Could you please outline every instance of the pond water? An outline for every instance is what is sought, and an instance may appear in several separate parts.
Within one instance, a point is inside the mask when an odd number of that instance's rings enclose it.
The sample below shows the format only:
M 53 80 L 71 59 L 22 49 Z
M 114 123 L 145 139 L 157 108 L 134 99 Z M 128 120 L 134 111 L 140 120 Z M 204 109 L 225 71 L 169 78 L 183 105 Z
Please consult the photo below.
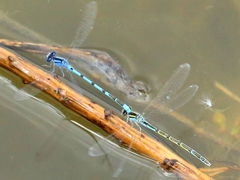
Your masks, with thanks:
M 240 172 L 231 168 L 240 166 L 240 116 L 239 112 L 240 102 L 240 87 L 238 83 L 240 75 L 240 4 L 237 0 L 221 1 L 212 0 L 194 1 L 181 0 L 177 1 L 161 0 L 131 0 L 100 0 L 94 2 L 97 8 L 93 9 L 96 15 L 93 24 L 83 21 L 83 27 L 88 25 L 92 27 L 90 33 L 82 37 L 81 48 L 94 49 L 106 51 L 120 64 L 131 79 L 144 82 L 149 89 L 150 100 L 154 98 L 164 84 L 180 64 L 187 63 L 191 64 L 191 71 L 184 87 L 194 84 L 198 85 L 199 89 L 195 96 L 184 106 L 176 110 L 177 114 L 161 115 L 161 121 L 157 122 L 157 126 L 191 146 L 210 160 L 214 167 L 228 167 L 232 169 L 214 177 L 218 179 L 238 179 Z M 89 157 L 88 148 L 96 143 L 97 134 L 107 136 L 107 134 L 90 122 L 66 108 L 44 93 L 25 101 L 18 102 L 11 98 L 16 90 L 24 86 L 19 78 L 0 67 L 0 100 L 1 146 L 0 150 L 1 158 L 0 169 L 2 179 L 96 179 L 112 179 L 113 170 L 119 160 L 126 156 L 127 162 L 118 179 L 176 179 L 176 177 L 157 170 L 155 163 L 134 154 L 130 155 L 124 150 L 119 148 L 107 156 L 97 157 Z M 87 4 L 92 1 L 82 0 L 65 1 L 61 0 L 21 1 L 0 1 L 1 13 L 41 35 L 40 40 L 47 43 L 52 41 L 64 46 L 70 46 L 74 38 L 79 24 L 82 19 Z M 113 94 L 132 106 L 135 110 L 142 112 L 149 102 L 138 102 L 126 97 L 120 90 L 100 80 L 105 77 L 97 77 L 96 81 L 106 88 L 110 88 Z M 23 36 L 17 32 L 9 31 L 4 24 L 0 23 L 0 38 L 27 41 L 33 41 L 31 34 Z M 180 149 L 170 145 L 171 148 L 184 158 L 198 167 L 205 166 Z M 79 128 L 65 120 L 75 120 L 81 124 L 83 128 Z M 31 60 L 32 54 L 19 52 Z M 39 56 L 37 61 L 40 65 L 45 63 Z M 98 92 L 89 90 L 94 96 L 98 96 Z M 92 18 L 93 13 L 86 17 Z M 180 114 L 187 118 L 179 117 Z

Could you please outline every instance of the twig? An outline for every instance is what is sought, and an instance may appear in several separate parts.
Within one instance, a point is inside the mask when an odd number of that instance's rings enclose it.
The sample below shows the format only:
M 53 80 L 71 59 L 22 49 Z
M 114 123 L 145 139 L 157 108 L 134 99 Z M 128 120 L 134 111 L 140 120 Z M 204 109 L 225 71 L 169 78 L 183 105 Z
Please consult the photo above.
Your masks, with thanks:
M 62 47 L 63 46 L 50 45 L 38 43 L 29 42 L 13 41 L 5 39 L 0 39 L 0 44 L 11 49 L 34 53 L 38 54 L 42 54 L 46 55 L 47 54 L 51 51 L 56 51 L 62 55 L 66 57 L 70 57 L 74 59 L 80 59 L 85 62 L 88 63 L 86 60 L 90 61 L 97 57 L 106 63 L 112 66 L 118 66 L 118 64 L 113 60 L 112 59 L 105 56 L 103 54 L 99 55 L 89 50 L 85 49 L 81 49 Z M 123 73 L 123 71 L 119 70 L 120 72 L 118 73 Z
M 222 84 L 220 82 L 216 81 L 214 82 L 214 86 L 228 96 L 232 99 L 239 103 L 240 103 L 240 97 L 234 93 Z
M 179 121 L 190 127 L 190 128 L 194 130 L 194 132 L 210 140 L 211 140 L 221 146 L 225 148 L 227 148 L 232 147 L 231 151 L 232 150 L 233 150 L 238 153 L 239 153 L 239 148 L 234 147 L 233 148 L 231 142 L 225 141 L 221 136 L 217 136 L 214 134 L 210 132 L 207 132 L 204 128 L 198 127 L 196 127 L 194 123 L 189 119 L 185 116 L 179 113 L 175 112 L 171 112 L 171 116 L 178 120 Z
M 57 79 L 33 65 L 29 63 L 25 60 L 14 53 L 4 48 L 0 47 L 0 65 L 5 68 L 13 72 L 19 76 L 23 79 L 28 82 L 32 82 L 36 87 L 41 89 L 53 97 L 67 107 L 72 110 L 83 116 L 109 133 L 113 135 L 129 146 L 129 145 L 138 152 L 151 158 L 155 160 L 160 163 L 161 167 L 168 171 L 176 174 L 184 179 L 194 179 L 208 180 L 212 178 L 200 171 L 195 167 L 184 160 L 172 152 L 160 143 L 145 134 L 141 133 L 129 125 L 118 117 L 110 113 L 106 114 L 106 110 L 102 107 L 76 92 L 72 89 Z M 134 140 L 132 143 L 132 138 Z
M 214 168 L 208 169 L 200 168 L 202 172 L 208 173 L 209 175 L 214 176 L 218 175 L 230 170 L 240 171 L 240 167 L 239 167 L 235 165 L 231 166 L 229 166 Z
M 70 57 L 74 58 L 77 58 L 91 60 L 91 56 L 95 56 L 90 51 L 82 49 L 75 49 L 57 46 L 55 46 L 44 44 L 35 43 L 29 42 L 13 41 L 5 39 L 0 39 L 0 44 L 1 44 L 12 49 L 20 50 L 22 51 L 35 53 L 40 54 L 45 54 L 49 53 L 50 50 L 55 51 L 56 51 L 66 57 L 72 56 Z M 171 115 L 170 116 L 174 117 L 175 119 L 188 126 L 195 132 L 204 137 L 226 148 L 228 148 L 231 144 L 228 142 L 222 139 L 221 137 L 217 136 L 210 132 L 208 132 L 204 129 L 199 127 L 196 127 L 192 120 L 181 114 L 177 112 L 173 112 L 169 114 Z M 108 64 L 114 64 L 117 62 L 115 62 L 111 59 L 102 58 L 101 60 L 108 61 Z M 160 111 L 162 110 L 157 107 L 155 107 L 155 109 Z M 240 150 L 236 149 L 234 150 L 238 151 Z

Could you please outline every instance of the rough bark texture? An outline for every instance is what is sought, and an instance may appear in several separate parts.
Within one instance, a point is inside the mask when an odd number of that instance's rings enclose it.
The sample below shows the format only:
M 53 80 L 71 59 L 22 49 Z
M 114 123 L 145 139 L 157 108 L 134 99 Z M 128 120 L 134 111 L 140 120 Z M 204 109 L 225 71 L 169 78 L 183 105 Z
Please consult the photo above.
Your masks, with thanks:
M 126 144 L 129 145 L 138 152 L 155 160 L 166 170 L 174 173 L 184 179 L 201 180 L 208 180 L 213 178 L 208 176 L 195 167 L 184 160 L 172 152 L 160 143 L 147 135 L 140 132 L 133 128 L 124 121 L 99 105 L 93 102 L 87 98 L 76 92 L 72 89 L 63 83 L 58 79 L 38 68 L 24 59 L 18 55 L 4 48 L 0 47 L 0 65 L 5 68 L 13 72 L 19 76 L 25 81 L 29 82 L 33 82 L 34 86 L 38 87 L 53 97 L 67 107 L 72 110 L 83 116 L 90 121 L 99 126 L 109 133 L 112 134 Z M 134 138 L 134 141 L 131 140 Z

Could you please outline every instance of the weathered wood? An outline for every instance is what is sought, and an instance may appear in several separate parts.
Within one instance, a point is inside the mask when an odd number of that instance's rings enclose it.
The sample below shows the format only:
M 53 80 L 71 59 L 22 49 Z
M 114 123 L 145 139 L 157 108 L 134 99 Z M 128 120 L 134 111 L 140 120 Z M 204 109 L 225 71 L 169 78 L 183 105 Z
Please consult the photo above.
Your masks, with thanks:
M 25 81 L 33 83 L 36 87 L 41 89 L 53 97 L 67 107 L 72 110 L 83 116 L 90 121 L 99 126 L 110 134 L 114 134 L 115 137 L 119 139 L 127 145 L 129 145 L 138 152 L 155 160 L 166 170 L 176 174 L 184 179 L 201 180 L 208 180 L 213 178 L 208 176 L 195 167 L 184 160 L 172 152 L 167 148 L 157 141 L 147 135 L 140 132 L 133 128 L 124 121 L 119 118 L 108 111 L 99 105 L 93 102 L 89 99 L 76 92 L 62 82 L 46 72 L 42 70 L 31 64 L 23 58 L 16 54 L 4 48 L 0 47 L 0 65 L 5 68 L 13 72 L 19 76 Z
M 83 49 L 79 49 L 63 47 L 52 45 L 38 43 L 28 42 L 16 41 L 5 39 L 0 39 L 0 44 L 5 46 L 11 49 L 27 52 L 39 54 L 45 54 L 45 55 L 51 51 L 56 51 L 65 57 L 71 57 L 77 59 L 81 59 L 85 61 L 87 64 L 87 61 L 94 61 L 95 58 L 99 59 L 107 64 L 111 66 L 112 69 L 115 69 L 115 73 L 118 73 L 118 76 L 123 77 L 128 77 L 125 73 L 113 59 L 108 56 L 101 54 L 97 54 L 90 51 L 92 50 Z M 231 143 L 218 136 L 211 132 L 204 129 L 204 128 L 197 126 L 196 125 L 193 121 L 182 114 L 178 113 L 180 112 L 172 111 L 174 112 L 169 113 L 169 115 L 190 128 L 196 133 L 200 136 L 210 140 L 215 143 L 222 147 L 227 148 L 232 145 L 231 144 Z M 232 150 L 237 151 L 235 152 L 239 153 L 239 149 L 235 147 L 232 147 Z M 162 110 L 158 107 L 153 107 L 158 111 L 162 112 L 160 111 Z M 107 80 L 111 81 L 110 79 Z

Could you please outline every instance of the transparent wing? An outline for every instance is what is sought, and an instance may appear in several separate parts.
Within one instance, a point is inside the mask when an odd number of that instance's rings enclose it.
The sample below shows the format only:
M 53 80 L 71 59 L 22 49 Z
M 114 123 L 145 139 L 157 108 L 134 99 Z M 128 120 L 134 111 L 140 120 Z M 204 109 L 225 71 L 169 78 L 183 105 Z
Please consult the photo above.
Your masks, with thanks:
M 70 46 L 71 47 L 73 48 L 68 52 L 69 56 L 64 58 L 70 59 L 73 57 L 73 53 L 74 49 L 82 45 L 82 44 L 86 39 L 90 33 L 94 26 L 96 17 L 97 15 L 97 3 L 96 1 L 92 1 L 88 3 L 87 3 L 83 9 L 82 15 L 77 29 L 73 40 Z M 72 75 L 70 71 L 68 74 L 70 74 L 70 81 L 74 82 L 72 83 L 76 82 L 75 78 Z M 74 60 L 71 60 L 71 64 L 75 66 L 72 62 Z M 76 84 L 78 84 L 77 82 Z
M 176 92 L 182 87 L 185 81 L 189 74 L 191 66 L 187 63 L 180 65 L 178 68 L 170 78 L 164 85 L 160 92 L 159 93 L 151 103 L 145 108 L 144 113 L 145 115 L 149 114 L 153 111 L 153 107 L 156 107 L 161 106 L 161 111 L 162 113 L 166 113 L 170 112 L 172 108 L 168 106 L 170 105 L 168 104 L 173 104 L 172 102 L 175 96 L 177 98 Z M 184 104 L 180 101 L 174 101 L 180 103 L 178 104 L 174 104 L 175 105 L 173 106 L 179 107 Z M 184 97 L 188 99 L 188 97 L 186 96 Z
M 124 166 L 128 159 L 128 158 L 127 154 L 126 156 L 124 156 L 121 160 L 119 164 L 113 173 L 113 177 L 115 178 L 119 177 L 119 176 L 122 172 L 124 168 Z M 132 139 L 132 141 L 127 149 L 129 151 L 132 147 L 132 145 L 134 141 L 134 139 Z
M 96 144 L 89 148 L 89 152 L 88 152 L 90 156 L 95 157 L 108 154 L 107 155 L 107 157 L 109 161 L 109 163 L 111 167 L 112 173 L 112 177 L 117 178 L 120 176 L 123 170 L 127 172 L 128 171 L 129 171 L 126 167 L 127 165 L 127 168 L 130 164 L 133 165 L 137 165 L 142 166 L 143 170 L 148 169 L 153 170 L 151 171 L 155 173 L 153 174 L 149 174 L 148 177 L 150 176 L 151 179 L 156 179 L 160 177 L 163 177 L 163 173 L 161 169 L 157 168 L 155 165 L 156 162 L 152 160 L 135 153 L 124 148 L 121 148 L 117 145 L 111 142 L 109 143 L 105 139 L 100 141 L 104 141 L 103 143 L 99 141 L 97 146 Z M 104 147 L 102 148 L 100 148 L 99 149 L 99 145 Z M 113 136 L 109 136 L 110 139 Z M 104 153 L 102 150 L 104 148 Z
M 182 87 L 189 74 L 191 66 L 187 63 L 180 65 L 178 68 L 170 78 L 164 85 L 160 92 L 157 96 L 156 99 L 163 104 L 167 104 L 181 87 Z
M 81 19 L 74 39 L 72 43 L 72 46 L 80 46 L 85 40 L 93 28 L 95 22 L 97 11 L 97 2 L 95 1 L 91 1 L 86 5 L 84 9 L 82 18 Z M 49 42 L 46 38 L 42 37 L 36 33 L 16 22 L 15 21 L 8 18 L 2 12 L 0 15 L 0 23 L 2 19 L 2 23 L 8 20 L 9 20 L 8 24 L 16 24 L 19 29 L 23 29 L 24 34 L 30 34 L 32 38 L 36 41 L 42 41 Z M 26 100 L 41 92 L 41 90 L 34 87 L 30 85 L 27 85 L 19 91 L 18 92 L 14 97 L 17 101 L 21 101 Z M 71 75 L 71 81 L 75 82 L 74 81 L 74 79 Z M 62 74 L 64 74 L 62 70 Z
M 71 43 L 71 47 L 77 47 L 81 46 L 84 41 L 85 41 L 92 30 L 94 26 L 96 17 L 97 15 L 97 3 L 96 1 L 92 1 L 88 3 L 87 3 L 83 10 L 82 16 L 80 20 L 80 23 L 77 29 L 73 42 Z
M 76 68 L 77 66 L 80 70 L 81 68 L 78 67 L 82 67 L 84 64 L 81 62 L 86 62 L 85 59 L 88 59 L 84 57 L 80 58 L 83 61 L 79 61 L 79 57 L 75 57 L 77 56 L 73 54 L 74 48 L 79 48 L 84 42 L 87 38 L 88 36 L 91 32 L 94 26 L 97 15 L 98 8 L 97 3 L 96 1 L 92 1 L 88 3 L 87 3 L 83 9 L 82 15 L 73 40 L 70 46 L 72 48 L 73 48 L 69 53 L 69 57 L 68 55 L 67 59 L 70 59 L 71 64 Z M 86 67 L 87 70 L 90 67 Z
M 181 107 L 190 101 L 196 93 L 199 87 L 197 86 L 199 85 L 190 85 L 190 86 L 183 90 L 169 101 L 168 104 L 169 110 L 172 111 L 177 109 Z
M 106 155 L 111 154 L 111 152 L 113 152 L 115 148 L 120 148 L 117 145 L 109 140 L 114 138 L 112 134 L 105 139 L 103 139 L 89 148 L 88 153 L 88 155 L 92 157 L 96 157 Z M 123 165 L 124 167 L 125 160 L 121 159 L 119 164 L 119 161 L 118 164 L 113 168 L 113 172 L 112 177 L 116 178 L 120 175 L 123 170 Z
M 190 72 L 190 65 L 188 64 L 183 64 L 179 66 L 179 67 L 171 77 L 165 84 L 162 90 L 155 101 L 149 105 L 152 105 L 156 103 L 162 103 L 168 107 L 171 107 L 171 109 L 177 108 L 183 105 L 189 101 L 195 94 L 198 88 L 198 86 L 196 85 L 192 85 L 187 88 L 178 94 L 176 96 L 176 93 L 183 85 Z M 117 169 L 113 172 L 113 177 L 118 177 L 122 171 L 125 161 L 121 161 Z M 92 148 L 91 151 L 95 156 L 101 154 L 103 154 L 99 152 L 103 152 L 98 148 Z
M 20 89 L 15 93 L 13 98 L 17 101 L 22 101 L 32 98 L 36 95 L 40 93 L 41 91 L 41 90 L 35 87 L 30 83 L 30 84 L 25 85 L 24 87 Z
M 119 150 L 119 146 L 118 146 L 111 141 L 110 139 L 115 139 L 113 135 L 109 135 L 106 139 L 103 139 L 89 148 L 88 153 L 88 155 L 92 157 L 96 157 L 105 155 L 110 154 L 115 150 L 115 152 L 117 147 Z M 113 172 L 112 177 L 116 178 L 119 177 L 119 176 L 123 170 L 123 169 L 125 162 L 125 158 L 124 158 L 120 160 L 113 169 Z
M 119 149 L 119 146 L 118 146 L 110 141 L 109 140 L 110 137 L 111 139 L 115 136 L 111 135 L 109 135 L 107 140 L 107 142 L 105 138 L 96 144 L 90 147 L 88 153 L 91 156 L 99 156 L 103 155 L 107 153 L 110 153 L 113 149 L 114 151 L 114 147 Z M 118 163 L 116 167 L 115 167 L 113 171 L 113 175 L 111 175 L 115 178 L 119 177 L 119 176 L 123 170 L 128 157 L 126 156 L 123 157 Z M 134 141 L 134 139 L 132 139 L 132 141 L 127 149 L 127 151 L 131 151 L 130 150 Z M 108 144 L 105 143 L 108 142 Z
M 111 146 L 116 146 L 117 145 L 113 143 L 112 140 L 115 139 L 113 135 L 109 135 L 109 136 L 101 140 L 92 146 L 88 149 L 88 155 L 92 157 L 96 157 L 105 155 L 109 153 L 113 150 L 113 147 L 111 149 Z

